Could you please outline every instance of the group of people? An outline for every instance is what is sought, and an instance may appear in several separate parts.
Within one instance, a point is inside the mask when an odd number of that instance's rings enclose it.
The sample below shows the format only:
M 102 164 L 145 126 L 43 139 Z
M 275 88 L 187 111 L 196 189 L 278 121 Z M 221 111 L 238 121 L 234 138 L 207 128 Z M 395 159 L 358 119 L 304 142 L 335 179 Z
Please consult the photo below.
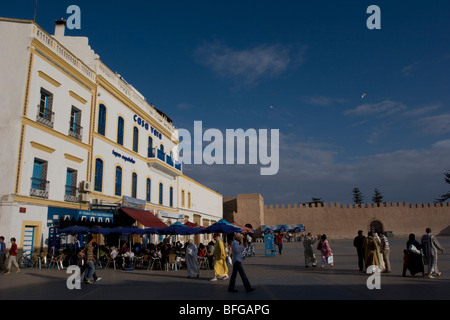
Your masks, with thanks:
M 354 239 L 353 244 L 357 250 L 359 271 L 366 272 L 369 267 L 373 269 L 373 272 L 377 271 L 387 273 L 391 273 L 390 252 L 389 240 L 383 232 L 379 232 L 369 231 L 366 237 L 363 235 L 363 231 L 359 230 L 357 235 Z M 374 269 L 376 266 L 377 270 Z
M 310 263 L 313 267 L 317 267 L 318 262 L 316 256 L 314 252 L 314 246 L 317 240 L 317 245 L 316 250 L 320 251 L 321 261 L 321 268 L 325 268 L 326 265 L 331 265 L 329 266 L 334 267 L 334 256 L 326 236 L 325 234 L 319 235 L 315 237 L 310 233 L 303 237 L 303 241 L 305 262 L 305 267 L 309 267 Z
M 214 241 L 215 239 L 213 254 L 214 262 L 213 266 L 214 272 L 214 277 L 209 281 L 217 281 L 218 279 L 225 280 L 229 279 L 228 292 L 238 292 L 235 288 L 237 274 L 239 273 L 245 289 L 248 293 L 255 290 L 251 285 L 242 266 L 242 253 L 249 242 L 242 243 L 243 238 L 243 234 L 237 232 L 234 236 L 234 239 L 227 250 L 227 247 L 221 239 L 219 233 L 214 233 Z M 190 240 L 186 247 L 186 254 L 185 259 L 187 266 L 187 278 L 199 277 L 198 248 Z M 230 278 L 228 275 L 228 264 L 227 262 L 230 257 L 233 269 Z
M 11 246 L 8 252 L 6 246 L 5 242 L 5 238 L 2 236 L 0 236 L 0 271 L 4 274 L 10 274 L 10 270 L 13 264 L 16 268 L 16 273 L 20 273 L 20 268 L 17 261 L 17 247 L 16 240 L 17 239 L 13 238 L 10 239 L 11 243 Z M 7 263 L 6 260 L 7 253 L 9 253 L 9 255 L 7 261 Z
M 443 248 L 437 239 L 431 233 L 431 229 L 427 228 L 425 233 L 422 237 L 420 242 L 416 240 L 414 234 L 410 234 L 403 253 L 403 265 L 402 276 L 406 276 L 408 269 L 412 277 L 418 273 L 431 278 L 442 275 L 438 267 L 438 251 L 443 252 Z M 366 272 L 370 268 L 371 273 L 376 271 L 388 273 L 391 272 L 390 253 L 390 248 L 388 239 L 383 232 L 368 232 L 367 236 L 363 236 L 363 231 L 359 230 L 357 235 L 354 239 L 353 243 L 357 250 L 359 271 Z M 425 273 L 424 265 L 428 265 L 428 272 Z
M 425 233 L 422 237 L 420 242 L 416 240 L 414 234 L 410 234 L 404 252 L 403 267 L 402 276 L 406 276 L 406 271 L 410 271 L 411 277 L 418 273 L 433 279 L 436 276 L 440 277 L 441 273 L 438 266 L 438 251 L 444 252 L 444 249 L 435 236 L 431 234 L 431 229 L 427 228 Z M 427 271 L 426 273 L 424 265 L 427 265 Z

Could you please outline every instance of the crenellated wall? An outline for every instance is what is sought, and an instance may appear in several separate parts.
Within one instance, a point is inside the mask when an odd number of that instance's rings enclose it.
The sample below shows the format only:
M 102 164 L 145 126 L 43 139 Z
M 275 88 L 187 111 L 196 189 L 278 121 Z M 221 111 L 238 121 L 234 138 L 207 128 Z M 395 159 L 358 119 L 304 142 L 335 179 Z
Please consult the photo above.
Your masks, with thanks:
M 430 227 L 434 235 L 450 235 L 450 203 L 441 203 L 411 204 L 404 202 L 373 204 L 363 204 L 359 205 L 334 203 L 271 205 L 264 205 L 264 198 L 259 194 L 246 194 L 224 199 L 224 216 L 229 221 L 234 221 L 242 225 L 251 223 L 254 229 L 258 231 L 262 225 L 303 224 L 308 232 L 315 234 L 325 234 L 329 237 L 337 239 L 349 239 L 355 237 L 358 230 L 363 230 L 365 234 L 372 229 L 380 229 L 392 232 L 394 236 L 406 237 L 411 233 L 420 236 L 425 233 L 425 228 Z
M 378 206 L 374 204 L 364 204 L 360 205 L 333 203 L 318 204 L 318 206 L 305 204 L 297 205 L 274 205 L 264 206 L 265 225 L 290 224 L 304 224 L 307 231 L 316 234 L 324 234 L 333 238 L 350 238 L 356 236 L 358 230 L 362 230 L 366 233 L 373 228 L 381 228 L 385 231 L 391 231 L 396 236 L 406 236 L 412 233 L 419 235 L 425 234 L 425 228 L 430 227 L 435 235 L 450 235 L 450 203 L 409 204 L 405 202 L 399 203 L 383 203 Z

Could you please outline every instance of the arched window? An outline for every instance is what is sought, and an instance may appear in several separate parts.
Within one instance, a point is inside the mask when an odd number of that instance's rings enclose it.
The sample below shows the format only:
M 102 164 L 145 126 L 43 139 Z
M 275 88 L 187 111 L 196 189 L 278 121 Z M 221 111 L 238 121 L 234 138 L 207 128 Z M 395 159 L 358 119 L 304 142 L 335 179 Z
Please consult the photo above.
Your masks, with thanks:
M 137 127 L 134 127 L 133 130 L 133 151 L 138 152 L 139 135 L 139 131 Z
M 159 183 L 159 204 L 162 205 L 163 203 L 163 184 L 161 183 Z
M 146 189 L 146 201 L 149 202 L 151 201 L 151 179 L 149 178 L 147 178 Z
M 124 132 L 124 119 L 121 117 L 119 117 L 118 120 L 117 137 L 117 143 L 123 146 Z
M 103 162 L 101 159 L 97 158 L 95 162 L 95 171 L 94 190 L 97 191 L 102 192 L 103 176 Z
M 133 172 L 132 177 L 132 188 L 131 197 L 136 198 L 137 198 L 137 174 Z
M 170 207 L 173 207 L 173 187 L 170 187 L 169 200 L 170 198 Z
M 102 104 L 101 103 L 99 107 L 98 126 L 98 133 L 104 136 L 105 136 L 106 128 L 106 111 L 107 113 L 106 107 Z
M 122 194 L 122 168 L 119 166 L 116 167 L 115 176 L 115 195 L 117 196 L 121 196 Z

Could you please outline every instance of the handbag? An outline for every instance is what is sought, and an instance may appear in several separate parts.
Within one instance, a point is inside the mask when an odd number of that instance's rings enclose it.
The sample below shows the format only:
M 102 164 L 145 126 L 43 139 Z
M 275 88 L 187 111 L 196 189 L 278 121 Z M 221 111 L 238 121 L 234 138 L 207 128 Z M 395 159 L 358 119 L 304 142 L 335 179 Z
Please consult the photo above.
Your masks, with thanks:
M 416 246 L 412 244 L 411 244 L 408 249 L 409 251 L 410 252 L 414 254 L 418 255 L 420 254 L 420 250 L 418 250 Z
M 334 264 L 334 260 L 333 255 L 331 255 L 327 257 L 327 260 L 328 264 Z

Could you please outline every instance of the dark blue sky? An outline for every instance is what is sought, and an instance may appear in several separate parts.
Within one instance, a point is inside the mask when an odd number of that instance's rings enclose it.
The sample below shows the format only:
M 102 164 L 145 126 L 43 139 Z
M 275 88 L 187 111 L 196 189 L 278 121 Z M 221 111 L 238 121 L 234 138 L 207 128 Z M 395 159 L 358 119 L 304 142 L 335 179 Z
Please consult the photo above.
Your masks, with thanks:
M 228 197 L 240 193 L 261 193 L 268 204 L 308 202 L 313 197 L 321 197 L 324 201 L 352 203 L 352 189 L 357 185 L 369 203 L 375 187 L 383 193 L 386 201 L 431 202 L 449 189 L 444 180 L 444 173 L 450 170 L 450 52 L 449 1 L 261 1 L 39 1 L 36 22 L 52 35 L 55 19 L 70 17 L 66 12 L 68 5 L 77 4 L 81 10 L 81 30 L 66 30 L 67 35 L 89 37 L 91 46 L 110 69 L 119 73 L 148 99 L 171 117 L 178 128 L 192 129 L 194 121 L 202 121 L 205 128 L 230 129 L 280 129 L 280 170 L 276 176 L 259 176 L 260 165 L 186 165 L 185 174 Z M 23 1 L 4 1 L 0 6 L 0 17 L 33 19 L 35 0 Z M 381 30 L 370 30 L 366 27 L 367 7 L 374 4 L 381 8 Z

